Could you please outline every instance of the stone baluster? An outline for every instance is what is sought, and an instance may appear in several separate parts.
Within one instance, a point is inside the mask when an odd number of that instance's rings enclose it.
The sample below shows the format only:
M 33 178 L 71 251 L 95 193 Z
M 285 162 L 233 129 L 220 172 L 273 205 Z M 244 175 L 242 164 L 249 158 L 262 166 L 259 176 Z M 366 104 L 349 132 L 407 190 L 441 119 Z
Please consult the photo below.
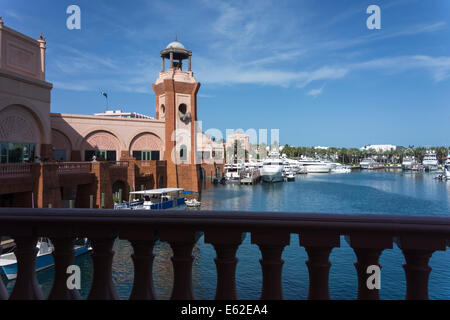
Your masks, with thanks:
M 17 237 L 14 239 L 16 244 L 15 254 L 17 259 L 17 275 L 16 282 L 10 297 L 11 300 L 41 300 L 44 298 L 36 277 L 36 256 L 39 251 L 36 246 L 37 242 L 37 237 L 27 236 Z
M 406 262 L 403 266 L 406 278 L 406 300 L 424 300 L 428 299 L 428 283 L 429 275 L 432 269 L 428 264 L 429 260 L 435 250 L 446 250 L 446 238 L 416 235 L 405 235 L 395 239 L 395 241 L 404 254 Z
M 114 252 L 112 249 L 116 237 L 116 233 L 96 231 L 94 236 L 89 238 L 91 239 L 93 249 L 92 258 L 94 271 L 92 285 L 88 297 L 89 300 L 118 300 L 119 298 L 114 286 L 112 279 L 112 263 Z
M 373 274 L 367 272 L 369 266 L 378 266 L 381 270 L 381 266 L 378 261 L 381 254 L 385 249 L 392 249 L 392 236 L 375 234 L 359 233 L 353 233 L 345 237 L 347 242 L 353 249 L 357 258 L 357 262 L 354 263 L 358 279 L 358 300 L 379 300 L 379 289 L 376 288 L 370 289 L 367 284 L 367 280 Z
M 263 280 L 262 290 L 260 298 L 262 300 L 279 300 L 283 299 L 282 284 L 282 267 L 284 262 L 281 258 L 284 247 L 290 243 L 290 233 L 286 232 L 256 232 L 251 234 L 251 243 L 259 246 L 263 258 L 259 260 L 262 268 Z
M 217 272 L 217 284 L 215 298 L 217 300 L 237 300 L 236 285 L 236 280 L 235 275 L 237 262 L 236 253 L 237 249 L 244 239 L 246 234 L 238 231 L 232 231 L 213 230 L 205 232 L 205 243 L 209 243 L 213 245 L 216 252 L 216 256 L 215 260 Z
M 154 244 L 158 238 L 153 230 L 146 228 L 135 228 L 130 231 L 120 232 L 120 238 L 126 239 L 131 242 L 134 252 L 131 257 L 134 265 L 134 279 L 132 291 L 129 300 L 156 300 L 157 298 L 154 291 L 153 280 L 153 265 L 154 257 L 153 250 Z
M 0 278 L 0 300 L 7 300 L 8 298 L 8 294 L 6 289 L 2 280 Z
M 73 265 L 75 255 L 74 244 L 74 237 L 52 237 L 51 240 L 54 246 L 54 250 L 53 255 L 55 263 L 55 274 L 53 286 L 49 296 L 49 300 L 77 300 L 81 299 L 81 295 L 77 289 L 69 289 L 67 283 L 68 277 L 71 275 L 67 273 L 67 268 L 71 265 Z
M 8 298 L 8 293 L 1 278 L 0 279 L 0 300 L 7 300 Z M 0 236 L 0 241 L 2 241 L 2 236 Z M 0 251 L 2 248 L 2 246 L 0 246 Z M 0 16 L 0 20 L 1 22 L 1 18 Z
M 174 270 L 174 282 L 171 297 L 172 300 L 191 300 L 195 299 L 192 287 L 192 264 L 193 260 L 192 251 L 195 244 L 203 233 L 196 232 L 189 230 L 183 230 L 172 228 L 170 229 L 164 229 L 160 231 L 160 239 L 169 243 L 173 251 L 173 257 L 171 258 Z
M 309 271 L 309 285 L 308 300 L 327 300 L 330 298 L 329 293 L 329 271 L 331 267 L 331 264 L 329 260 L 329 256 L 333 248 L 340 246 L 340 238 L 338 234 L 317 231 L 315 232 L 308 232 L 300 233 L 299 240 L 301 246 L 305 247 L 309 259 L 306 263 Z

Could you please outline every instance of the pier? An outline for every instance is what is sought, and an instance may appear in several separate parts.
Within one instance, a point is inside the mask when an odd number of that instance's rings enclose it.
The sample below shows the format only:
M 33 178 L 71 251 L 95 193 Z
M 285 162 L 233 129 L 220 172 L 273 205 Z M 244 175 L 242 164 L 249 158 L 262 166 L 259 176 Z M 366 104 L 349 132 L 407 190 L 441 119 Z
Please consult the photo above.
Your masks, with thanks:
M 253 185 L 258 183 L 262 181 L 261 180 L 260 170 L 256 168 L 254 169 L 250 169 L 242 170 L 240 173 L 240 177 L 239 181 L 242 186 L 242 184 L 247 185 Z

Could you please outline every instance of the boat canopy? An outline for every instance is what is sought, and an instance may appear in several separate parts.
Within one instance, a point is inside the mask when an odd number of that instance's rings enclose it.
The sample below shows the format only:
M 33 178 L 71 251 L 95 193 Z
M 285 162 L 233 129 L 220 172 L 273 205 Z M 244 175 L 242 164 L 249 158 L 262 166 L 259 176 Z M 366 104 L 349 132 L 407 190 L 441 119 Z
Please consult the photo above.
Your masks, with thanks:
M 183 191 L 185 189 L 179 188 L 163 188 L 161 189 L 155 189 L 138 191 L 130 192 L 130 194 L 145 195 L 157 195 L 175 192 Z

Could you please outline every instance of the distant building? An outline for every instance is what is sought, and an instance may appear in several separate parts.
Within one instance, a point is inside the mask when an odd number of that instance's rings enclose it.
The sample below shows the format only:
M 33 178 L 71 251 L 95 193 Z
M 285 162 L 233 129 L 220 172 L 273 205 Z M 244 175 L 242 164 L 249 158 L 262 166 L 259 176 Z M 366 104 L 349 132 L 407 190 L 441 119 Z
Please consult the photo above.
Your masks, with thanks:
M 103 113 L 96 113 L 93 115 L 98 116 L 105 116 L 119 118 L 127 118 L 146 119 L 154 119 L 154 118 L 149 116 L 133 112 L 122 112 L 122 110 L 110 110 Z
M 236 132 L 227 136 L 226 146 L 227 148 L 232 147 L 234 147 L 236 140 L 240 145 L 245 150 L 249 151 L 250 149 L 249 135 L 240 132 Z
M 397 148 L 397 146 L 388 144 L 384 144 L 386 145 L 370 145 L 360 148 L 360 150 L 365 151 L 369 151 L 367 150 L 373 149 L 377 152 L 395 151 Z
M 240 159 L 244 160 L 245 156 L 245 152 L 246 150 L 248 155 L 250 148 L 249 135 L 241 132 L 235 132 L 235 133 L 228 135 L 226 141 L 226 150 L 230 150 L 230 147 L 233 151 L 234 150 L 236 143 L 237 145 L 238 150 L 236 150 L 237 154 L 236 155 L 232 153 L 227 152 L 227 162 L 228 162 L 232 161 L 236 156 L 239 160 Z
M 317 146 L 313 148 L 316 149 L 327 150 L 330 148 L 328 147 L 321 146 Z
M 187 190 L 200 191 L 207 176 L 218 177 L 223 173 L 223 144 L 206 137 L 199 146 L 196 139 L 197 107 L 197 94 L 200 87 L 191 69 L 191 51 L 186 49 L 176 39 L 160 52 L 161 62 L 161 71 L 152 87 L 156 97 L 156 118 L 119 110 L 89 115 L 51 113 L 51 91 L 54 85 L 46 80 L 45 68 L 46 60 L 46 39 L 41 35 L 38 39 L 34 39 L 5 26 L 0 16 L 0 206 L 7 202 L 9 206 L 32 207 L 47 207 L 51 203 L 54 209 L 61 206 L 63 200 L 77 200 L 76 207 L 89 207 L 89 195 L 94 195 L 95 206 L 100 206 L 100 195 L 105 193 L 107 206 L 111 208 L 113 204 L 112 192 L 121 189 L 126 200 L 128 191 L 143 188 L 179 187 Z M 182 62 L 187 60 L 188 69 L 183 69 Z M 198 153 L 205 162 L 197 163 Z M 170 63 L 168 68 L 164 67 L 167 59 Z

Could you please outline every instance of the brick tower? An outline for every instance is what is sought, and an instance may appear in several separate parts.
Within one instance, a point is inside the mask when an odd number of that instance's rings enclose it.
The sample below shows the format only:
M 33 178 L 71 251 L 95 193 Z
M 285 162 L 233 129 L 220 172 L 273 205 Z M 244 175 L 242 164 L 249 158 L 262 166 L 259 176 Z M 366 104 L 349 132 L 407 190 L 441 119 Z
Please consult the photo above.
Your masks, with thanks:
M 200 167 L 196 163 L 196 147 L 197 93 L 201 85 L 196 81 L 191 70 L 191 60 L 192 52 L 186 49 L 177 39 L 175 34 L 175 41 L 169 44 L 165 49 L 161 51 L 161 71 L 158 78 L 153 86 L 156 98 L 156 119 L 165 120 L 165 143 L 164 158 L 167 162 L 167 186 L 184 188 L 186 190 L 190 190 L 199 191 L 199 173 Z M 183 61 L 188 59 L 188 66 L 187 71 L 183 71 Z M 165 61 L 167 58 L 170 62 L 168 70 L 165 70 Z

